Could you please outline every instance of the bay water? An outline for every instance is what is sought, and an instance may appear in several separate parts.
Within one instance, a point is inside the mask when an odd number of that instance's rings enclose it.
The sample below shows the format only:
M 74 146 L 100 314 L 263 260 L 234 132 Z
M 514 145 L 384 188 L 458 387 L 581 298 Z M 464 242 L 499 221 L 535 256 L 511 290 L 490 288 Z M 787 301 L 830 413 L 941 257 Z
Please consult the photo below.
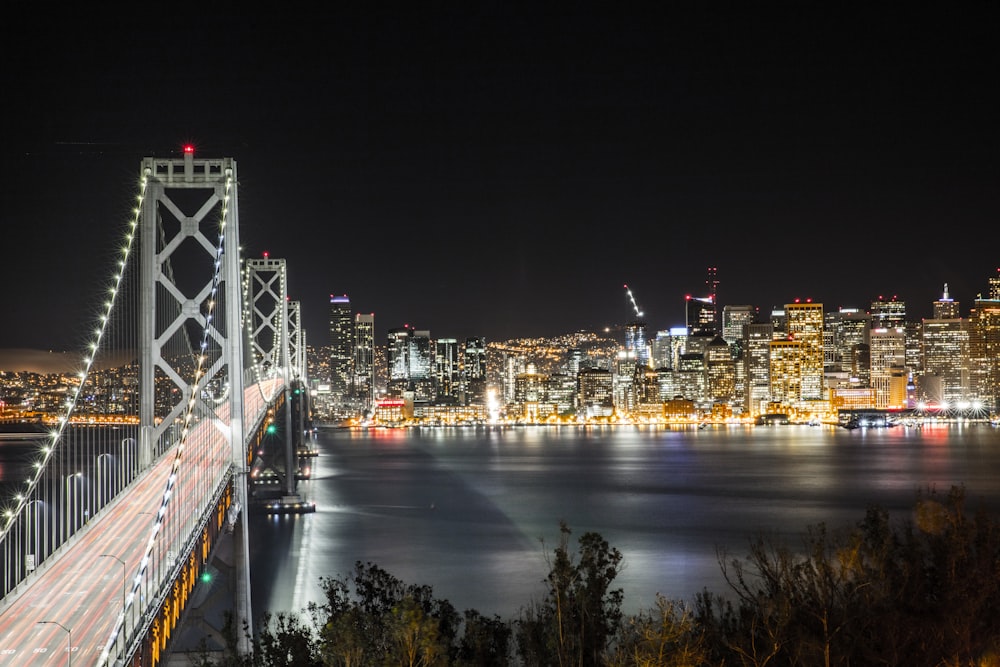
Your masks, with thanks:
M 431 586 L 436 597 L 448 599 L 459 611 L 470 609 L 507 619 L 546 595 L 544 581 L 565 520 L 573 547 L 585 532 L 597 532 L 623 555 L 623 567 L 613 586 L 623 589 L 627 613 L 653 608 L 657 594 L 690 603 L 701 590 L 727 594 L 719 559 L 745 558 L 750 540 L 761 535 L 796 548 L 808 527 L 824 524 L 831 530 L 847 529 L 862 520 L 868 507 L 879 505 L 901 520 L 909 517 L 919 493 L 933 489 L 945 496 L 952 486 L 964 486 L 968 507 L 1000 512 L 1000 429 L 981 423 L 848 430 L 831 426 L 589 427 L 524 426 L 496 428 L 318 429 L 311 479 L 298 483 L 301 496 L 316 503 L 316 513 L 297 515 L 253 515 L 250 520 L 252 599 L 256 619 L 265 610 L 299 612 L 311 602 L 323 602 L 321 578 L 350 578 L 356 561 L 373 564 L 407 583 Z

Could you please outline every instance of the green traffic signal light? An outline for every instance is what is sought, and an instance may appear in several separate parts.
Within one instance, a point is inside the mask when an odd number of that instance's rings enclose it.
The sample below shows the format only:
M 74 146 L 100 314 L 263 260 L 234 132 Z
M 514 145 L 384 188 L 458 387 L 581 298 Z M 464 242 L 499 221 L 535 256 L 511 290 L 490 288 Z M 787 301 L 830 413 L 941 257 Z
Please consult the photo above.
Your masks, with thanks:
M 200 577 L 201 581 L 205 583 L 209 583 L 211 581 L 212 577 L 211 573 L 207 570 L 202 573 Z
M 274 434 L 276 431 L 276 427 L 274 423 L 268 425 L 266 429 L 266 433 L 270 434 Z

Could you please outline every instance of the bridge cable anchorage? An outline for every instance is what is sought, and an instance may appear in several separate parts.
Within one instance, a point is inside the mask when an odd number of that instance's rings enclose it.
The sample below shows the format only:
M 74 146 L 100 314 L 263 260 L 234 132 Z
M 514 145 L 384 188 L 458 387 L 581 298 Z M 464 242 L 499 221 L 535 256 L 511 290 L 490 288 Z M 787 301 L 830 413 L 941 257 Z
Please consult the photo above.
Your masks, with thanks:
M 191 393 L 186 409 L 180 438 L 177 444 L 170 474 L 162 496 L 160 507 L 156 515 L 145 550 L 126 602 L 126 608 L 133 605 L 152 556 L 157 536 L 162 528 L 179 471 L 195 406 L 203 388 L 207 383 L 207 377 L 204 372 L 207 348 L 211 332 L 212 317 L 221 280 L 221 270 L 224 251 L 224 233 L 229 213 L 229 193 L 233 185 L 231 174 L 226 180 L 225 188 L 226 194 L 222 201 L 222 212 L 219 224 L 219 238 L 216 249 L 211 295 L 207 303 L 208 310 L 205 316 L 201 343 L 193 380 L 189 388 Z M 110 653 L 124 627 L 125 615 L 123 610 L 110 634 L 100 658 L 100 665 L 107 665 L 110 658 Z

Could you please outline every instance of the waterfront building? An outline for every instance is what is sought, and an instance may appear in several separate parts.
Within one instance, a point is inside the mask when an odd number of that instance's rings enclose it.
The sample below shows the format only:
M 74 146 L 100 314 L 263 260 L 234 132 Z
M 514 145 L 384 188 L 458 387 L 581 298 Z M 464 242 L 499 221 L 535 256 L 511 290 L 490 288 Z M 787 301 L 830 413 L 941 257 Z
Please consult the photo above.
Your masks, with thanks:
M 994 299 L 976 298 L 969 317 L 969 373 L 970 399 L 979 401 L 986 410 L 995 412 L 1000 410 L 1000 298 Z
M 409 389 L 410 373 L 410 355 L 411 351 L 410 340 L 413 334 L 413 330 L 408 324 L 401 327 L 389 329 L 387 333 L 386 359 L 387 365 L 387 396 L 394 398 L 402 397 L 403 392 Z
M 409 342 L 410 347 L 409 358 L 409 372 L 410 388 L 414 393 L 414 402 L 431 402 L 435 400 L 436 392 L 434 373 L 434 352 L 429 330 L 413 330 Z
M 557 373 L 549 376 L 544 381 L 544 391 L 546 401 L 555 406 L 556 414 L 565 415 L 572 413 L 577 407 L 577 377 L 562 373 Z
M 515 382 L 514 400 L 508 407 L 508 416 L 531 422 L 535 422 L 546 418 L 556 412 L 556 408 L 547 399 L 545 389 L 546 375 L 537 372 L 537 367 L 529 362 L 526 372 L 516 375 Z
M 798 340 L 788 338 L 783 340 L 772 340 L 769 344 L 769 383 L 770 405 L 779 405 L 784 409 L 790 409 L 802 402 L 801 381 L 802 375 L 801 368 L 804 343 Z M 773 412 L 768 407 L 765 412 Z
M 754 416 L 765 413 L 767 404 L 770 400 L 770 345 L 773 335 L 773 326 L 770 322 L 749 324 L 744 326 L 743 339 L 743 360 L 746 392 L 745 407 Z
M 352 394 L 363 412 L 371 410 L 375 397 L 375 354 L 374 331 L 374 313 L 365 314 L 357 313 L 354 318 L 353 371 L 353 379 Z
M 461 388 L 461 363 L 459 347 L 457 339 L 451 338 L 439 338 L 434 341 L 434 354 L 433 371 L 436 388 L 436 403 L 459 403 Z
M 943 318 L 924 319 L 922 331 L 923 362 L 922 371 L 918 379 L 918 398 L 933 404 L 942 405 L 946 404 L 953 405 L 969 397 L 969 370 L 967 365 L 970 358 L 969 349 L 969 330 L 968 321 L 958 317 Z M 958 311 L 945 311 L 946 314 Z
M 578 409 L 587 418 L 612 416 L 614 410 L 613 395 L 614 389 L 612 372 L 607 369 L 593 367 L 581 368 L 577 376 L 578 394 Z
M 677 394 L 690 401 L 699 409 L 706 410 L 711 407 L 711 401 L 708 396 L 707 387 L 707 376 L 705 366 L 705 355 L 700 353 L 685 353 L 680 355 L 678 362 L 678 368 L 674 377 Z
M 462 375 L 462 404 L 467 405 L 485 405 L 487 397 L 487 348 L 485 338 L 479 337 L 466 338 L 463 354 Z
M 730 347 L 721 335 L 717 335 L 709 345 L 706 351 L 705 358 L 707 400 L 713 404 L 724 404 L 730 407 L 734 400 L 736 385 L 736 375 L 735 364 Z
M 614 405 L 619 412 L 629 412 L 634 407 L 632 403 L 633 393 L 632 389 L 636 371 L 640 367 L 635 350 L 619 350 L 616 363 L 613 382 L 614 386 Z
M 824 362 L 823 337 L 824 314 L 822 304 L 807 301 L 786 304 L 784 308 L 787 316 L 787 335 L 791 339 L 801 343 L 799 365 L 800 378 L 799 379 L 800 401 L 816 401 L 824 398 L 823 385 Z
M 842 371 L 847 372 L 856 378 L 857 386 L 869 386 L 869 370 L 866 364 L 859 363 L 862 356 L 867 363 L 868 338 L 871 326 L 871 318 L 868 313 L 857 308 L 840 307 L 837 311 L 825 313 L 824 340 L 824 363 L 828 371 L 833 372 Z
M 908 378 L 905 362 L 906 334 L 904 326 L 900 325 L 895 327 L 876 327 L 870 331 L 870 387 L 874 389 L 875 405 L 871 406 L 877 409 L 902 408 L 906 407 L 906 386 Z
M 353 376 L 353 349 L 355 341 L 353 326 L 353 317 L 350 300 L 347 295 L 331 295 L 329 302 L 330 358 L 330 380 L 331 398 L 334 404 L 343 405 L 350 393 Z

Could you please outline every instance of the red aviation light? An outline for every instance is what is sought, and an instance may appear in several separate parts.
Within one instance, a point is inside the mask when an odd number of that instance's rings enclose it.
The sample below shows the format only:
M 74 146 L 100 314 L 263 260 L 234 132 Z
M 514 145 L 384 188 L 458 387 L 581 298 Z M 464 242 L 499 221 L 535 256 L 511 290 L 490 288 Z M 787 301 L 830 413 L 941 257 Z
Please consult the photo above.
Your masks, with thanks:
M 186 154 L 193 154 L 195 150 L 194 146 L 191 144 L 185 144 L 183 147 L 183 152 Z

